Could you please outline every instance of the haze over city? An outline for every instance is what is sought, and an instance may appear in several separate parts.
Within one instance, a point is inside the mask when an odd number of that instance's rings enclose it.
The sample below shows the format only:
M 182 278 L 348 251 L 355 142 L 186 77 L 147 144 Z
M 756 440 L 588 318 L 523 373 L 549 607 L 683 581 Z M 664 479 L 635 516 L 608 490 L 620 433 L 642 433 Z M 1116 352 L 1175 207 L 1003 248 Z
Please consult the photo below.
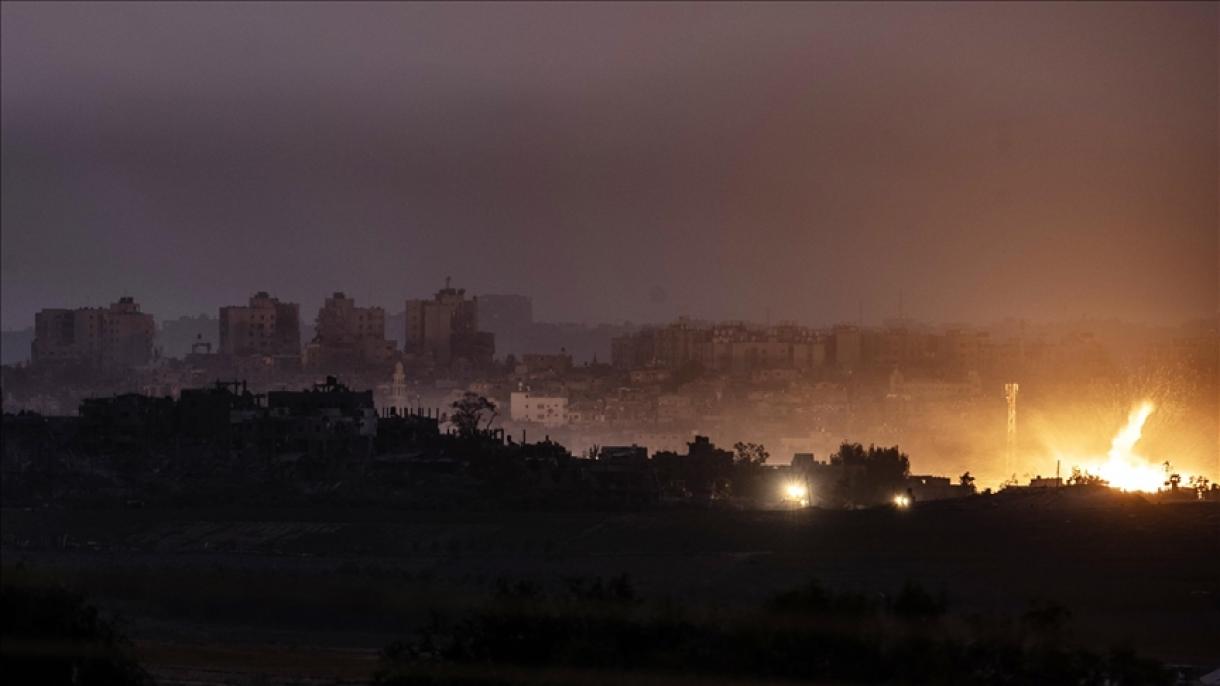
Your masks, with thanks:
M 0 3 L 0 668 L 8 683 L 101 686 L 688 684 L 1220 685 L 1220 4 L 1213 2 L 1034 3 L 876 2 L 373 2 L 4 2 Z
M 1169 324 L 1216 313 L 1216 5 L 1208 3 L 989 5 L 947 4 L 575 5 L 279 4 L 103 5 L 5 3 L 3 11 L 3 328 L 24 328 L 37 308 L 134 293 L 163 317 L 207 312 L 259 289 L 289 294 L 312 308 L 337 289 L 396 311 L 403 297 L 431 289 L 450 273 L 474 292 L 525 292 L 548 320 L 660 322 L 682 315 L 711 319 L 789 319 L 817 325 L 896 316 L 901 298 L 907 315 L 931 321 L 1061 320 L 1090 315 Z

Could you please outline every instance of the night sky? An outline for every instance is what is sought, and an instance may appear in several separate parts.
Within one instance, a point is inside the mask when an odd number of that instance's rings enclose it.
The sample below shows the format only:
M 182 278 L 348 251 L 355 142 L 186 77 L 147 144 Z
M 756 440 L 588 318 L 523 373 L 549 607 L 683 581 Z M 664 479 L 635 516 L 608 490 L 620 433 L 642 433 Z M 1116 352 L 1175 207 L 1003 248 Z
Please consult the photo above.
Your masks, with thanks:
M 1216 4 L 892 5 L 431 5 L 5 4 L 2 11 L 2 327 L 23 329 L 40 307 L 101 305 L 129 293 L 160 318 L 208 312 L 262 290 L 302 303 L 306 317 L 335 289 L 400 312 L 404 298 L 430 295 L 447 276 L 473 291 L 530 294 L 541 319 L 658 321 L 682 314 L 705 318 L 793 319 L 812 324 L 894 316 L 902 296 L 907 315 L 930 320 L 1063 319 L 1089 315 L 1168 323 L 1217 312 L 1218 9 Z

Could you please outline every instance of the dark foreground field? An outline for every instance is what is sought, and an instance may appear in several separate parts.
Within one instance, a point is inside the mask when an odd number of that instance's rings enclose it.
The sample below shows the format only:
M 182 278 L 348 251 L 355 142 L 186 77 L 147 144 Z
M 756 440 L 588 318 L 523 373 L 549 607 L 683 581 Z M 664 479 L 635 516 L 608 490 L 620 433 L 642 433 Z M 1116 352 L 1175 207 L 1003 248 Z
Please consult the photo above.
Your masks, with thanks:
M 1071 610 L 1070 637 L 1081 646 L 1102 651 L 1120 643 L 1167 662 L 1220 665 L 1220 503 L 1151 504 L 1138 497 L 1104 493 L 1043 493 L 921 504 L 910 510 L 759 512 L 674 511 L 639 513 L 450 513 L 346 509 L 4 510 L 2 527 L 5 573 L 20 565 L 35 576 L 57 579 L 84 592 L 104 610 L 119 613 L 143 660 L 163 683 L 328 683 L 367 680 L 384 645 L 410 634 L 436 613 L 455 616 L 482 603 L 503 579 L 553 588 L 574 577 L 606 578 L 627 574 L 638 597 L 716 612 L 758 606 L 779 593 L 816 579 L 828 588 L 879 597 L 912 580 L 945 597 L 956 612 L 1016 617 L 1034 601 L 1055 602 Z

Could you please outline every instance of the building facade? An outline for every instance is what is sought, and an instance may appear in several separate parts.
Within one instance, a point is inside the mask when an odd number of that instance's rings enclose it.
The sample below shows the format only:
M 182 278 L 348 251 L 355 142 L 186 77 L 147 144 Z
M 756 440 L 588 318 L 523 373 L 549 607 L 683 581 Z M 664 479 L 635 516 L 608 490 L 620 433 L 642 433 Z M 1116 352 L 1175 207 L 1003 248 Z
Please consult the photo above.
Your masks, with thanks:
M 31 345 L 31 362 L 35 365 L 62 363 L 74 363 L 106 369 L 139 367 L 148 364 L 153 358 L 155 330 L 155 322 L 151 314 L 141 312 L 139 305 L 130 297 L 124 297 L 104 308 L 44 309 L 35 315 L 35 337 Z
M 341 369 L 388 365 L 395 355 L 394 343 L 385 339 L 385 314 L 382 307 L 357 307 L 353 298 L 349 298 L 342 292 L 335 292 L 320 309 L 315 322 L 316 331 L 314 340 L 306 347 L 304 358 L 306 366 L 313 369 Z
M 543 353 L 527 353 L 522 356 L 519 367 L 524 369 L 525 373 L 532 375 L 547 374 L 552 374 L 561 376 L 571 371 L 573 364 L 571 355 L 562 352 L 557 354 Z
M 568 421 L 568 397 L 535 395 L 525 391 L 513 391 L 510 397 L 510 416 L 513 421 L 535 423 L 550 427 L 565 426 Z
M 219 353 L 236 356 L 300 356 L 300 321 L 298 304 L 282 302 L 265 292 L 259 292 L 250 297 L 248 305 L 221 307 L 219 311 Z
M 405 349 L 407 353 L 426 358 L 440 366 L 447 367 L 460 359 L 477 366 L 490 364 L 495 351 L 494 333 L 479 331 L 479 301 L 478 297 L 466 298 L 465 289 L 452 288 L 447 278 L 445 287 L 437 292 L 431 300 L 406 300 Z
M 770 327 L 751 326 L 740 322 L 709 325 L 697 325 L 685 319 L 663 327 L 646 329 L 612 339 L 612 361 L 615 368 L 628 371 L 648 368 L 681 369 L 692 365 L 710 371 L 744 374 L 764 369 L 789 369 L 808 370 L 827 365 L 828 350 L 827 337 L 809 328 L 786 324 Z

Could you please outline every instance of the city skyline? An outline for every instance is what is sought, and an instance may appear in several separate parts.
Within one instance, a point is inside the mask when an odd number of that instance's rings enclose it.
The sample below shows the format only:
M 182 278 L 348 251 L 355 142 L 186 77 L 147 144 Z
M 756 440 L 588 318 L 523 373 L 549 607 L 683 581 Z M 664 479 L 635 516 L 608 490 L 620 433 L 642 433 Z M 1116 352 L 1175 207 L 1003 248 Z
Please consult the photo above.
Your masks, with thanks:
M 1208 4 L 1068 5 L 603 6 L 264 5 L 243 10 L 239 29 L 228 5 L 5 5 L 3 9 L 3 329 L 25 328 L 36 309 L 81 301 L 89 293 L 128 293 L 168 316 L 206 312 L 260 289 L 289 294 L 308 308 L 338 289 L 394 312 L 405 293 L 426 293 L 449 274 L 473 292 L 527 293 L 546 320 L 662 322 L 680 316 L 744 320 L 765 309 L 774 321 L 878 321 L 898 310 L 931 321 L 1068 320 L 1086 316 L 1166 323 L 1216 315 L 1216 6 Z
M 6 407 L 61 412 L 92 392 L 137 388 L 144 394 L 174 397 L 206 379 L 240 379 L 255 389 L 277 389 L 301 380 L 350 375 L 371 387 L 404 373 L 415 393 L 445 406 L 464 387 L 506 403 L 525 387 L 549 413 L 546 424 L 580 446 L 609 438 L 653 448 L 673 446 L 688 432 L 703 432 L 724 440 L 746 435 L 787 452 L 826 451 L 840 432 L 878 442 L 897 441 L 914 450 L 920 464 L 974 473 L 999 484 L 992 413 L 1002 408 L 1000 389 L 1020 380 L 1036 400 L 1024 413 L 1034 428 L 1022 452 L 1043 469 L 1069 444 L 1077 456 L 1108 439 L 1107 428 L 1128 401 L 1160 408 L 1149 443 L 1191 470 L 1220 456 L 1200 441 L 1213 428 L 1215 326 L 1203 319 L 1191 326 L 1152 328 L 1096 320 L 1067 327 L 1014 321 L 991 326 L 934 326 L 903 319 L 876 326 L 837 325 L 830 327 L 678 319 L 659 326 L 563 327 L 533 319 L 528 297 L 495 295 L 479 297 L 448 281 L 429 299 L 406 299 L 406 311 L 394 316 L 340 292 L 332 293 L 309 326 L 297 303 L 260 290 L 243 305 L 222 305 L 218 317 L 167 320 L 158 332 L 140 302 L 126 296 L 104 308 L 46 309 L 38 313 L 32 342 L 6 336 L 6 355 L 16 344 L 34 355 L 7 368 Z M 1082 413 L 1100 420 L 1087 432 L 1072 418 Z M 1165 430 L 1189 415 L 1192 426 Z M 524 414 L 513 400 L 513 418 Z
M 817 329 L 827 329 L 837 326 L 859 326 L 875 328 L 910 326 L 929 328 L 964 327 L 985 328 L 998 325 L 1067 326 L 1102 323 L 1158 329 L 1207 326 L 1216 319 L 1207 313 L 1174 319 L 1148 321 L 1134 318 L 1083 313 L 1075 316 L 1058 318 L 1033 318 L 995 313 L 981 319 L 955 319 L 914 316 L 907 308 L 902 293 L 897 293 L 891 302 L 882 303 L 876 310 L 866 309 L 859 300 L 856 310 L 838 318 L 819 317 L 816 313 L 810 318 L 788 318 L 776 316 L 774 311 L 766 307 L 748 312 L 739 317 L 697 316 L 681 312 L 648 319 L 601 320 L 597 319 L 566 320 L 536 313 L 531 315 L 534 321 L 589 326 L 622 326 L 655 327 L 679 321 L 688 321 L 704 324 L 729 323 L 753 326 L 768 326 L 788 324 Z M 388 317 L 401 317 L 408 314 L 403 302 L 434 297 L 426 292 L 412 293 L 402 297 L 378 295 L 367 297 L 348 288 L 328 292 L 315 302 L 307 302 L 290 294 L 270 293 L 308 311 L 316 311 L 338 292 L 357 299 L 364 305 L 383 309 Z M 105 308 L 109 303 L 124 298 L 133 298 L 141 302 L 156 301 L 156 294 L 135 294 L 122 290 L 112 294 L 104 293 L 78 300 L 63 299 L 38 306 L 26 322 L 14 321 L 13 326 L 2 329 L 8 333 L 18 333 L 32 328 L 35 313 L 40 310 Z M 253 289 L 231 302 L 217 302 L 198 311 L 150 312 L 158 323 L 187 319 L 205 318 L 220 321 L 226 308 L 241 307 L 240 301 L 269 293 L 264 290 Z M 470 292 L 469 297 L 523 299 L 533 304 L 534 297 L 526 293 L 492 292 Z M 314 317 L 302 317 L 300 327 L 314 327 Z
M 1220 685 L 1220 235 L 1220 2 L 414 2 L 2 2 L 0 6 L 0 533 L 2 669 L 18 684 L 364 684 L 1059 684 Z

